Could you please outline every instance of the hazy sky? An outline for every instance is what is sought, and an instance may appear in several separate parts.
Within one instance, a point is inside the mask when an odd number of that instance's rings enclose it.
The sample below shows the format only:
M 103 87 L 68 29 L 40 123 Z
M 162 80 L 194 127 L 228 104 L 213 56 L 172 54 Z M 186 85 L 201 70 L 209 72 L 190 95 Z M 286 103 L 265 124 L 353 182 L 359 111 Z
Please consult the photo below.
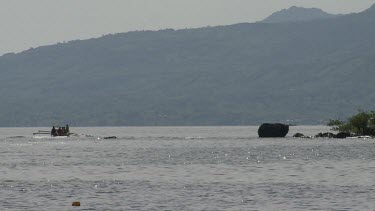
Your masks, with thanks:
M 253 22 L 263 19 L 274 12 L 292 6 L 315 7 L 320 8 L 330 13 L 349 13 L 362 11 L 374 4 L 375 0 L 0 0 L 0 25 L 1 29 L 0 44 L 0 55 L 9 52 L 18 52 L 33 47 L 71 40 L 97 37 L 105 34 L 148 29 L 155 30 L 165 28 L 188 28 L 206 26 L 224 25 L 242 22 Z

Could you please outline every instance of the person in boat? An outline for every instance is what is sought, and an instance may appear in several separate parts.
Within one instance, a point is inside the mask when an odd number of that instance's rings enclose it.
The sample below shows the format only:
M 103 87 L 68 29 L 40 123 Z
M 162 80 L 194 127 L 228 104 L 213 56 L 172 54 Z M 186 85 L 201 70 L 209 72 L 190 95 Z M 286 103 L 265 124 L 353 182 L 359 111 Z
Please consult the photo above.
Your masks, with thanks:
M 70 131 L 69 132 L 69 127 L 70 126 L 66 125 L 65 130 L 66 134 L 68 135 Z
M 51 136 L 56 136 L 56 130 L 54 125 L 51 131 Z
M 65 127 L 62 127 L 61 134 L 61 136 L 65 136 L 66 134 L 66 132 Z
M 62 135 L 62 128 L 60 126 L 59 129 L 57 131 L 57 135 L 60 136 Z

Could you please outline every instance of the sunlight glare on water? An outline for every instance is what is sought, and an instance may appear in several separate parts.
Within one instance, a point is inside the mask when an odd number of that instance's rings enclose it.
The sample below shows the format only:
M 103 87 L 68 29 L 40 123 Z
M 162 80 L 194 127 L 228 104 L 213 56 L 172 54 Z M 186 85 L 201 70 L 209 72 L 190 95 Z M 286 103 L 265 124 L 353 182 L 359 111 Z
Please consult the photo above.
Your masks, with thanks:
M 375 141 L 371 139 L 295 139 L 290 136 L 297 132 L 312 135 L 330 130 L 320 126 L 292 127 L 287 138 L 279 139 L 258 139 L 257 134 L 257 127 L 118 127 L 96 128 L 70 128 L 77 135 L 69 138 L 35 138 L 31 134 L 41 128 L 0 128 L 0 150 L 1 154 L 0 185 L 1 210 L 70 210 L 72 201 L 81 201 L 80 209 L 89 210 L 375 210 L 375 182 L 372 177 L 375 173 Z M 104 139 L 105 136 L 117 136 L 117 139 Z

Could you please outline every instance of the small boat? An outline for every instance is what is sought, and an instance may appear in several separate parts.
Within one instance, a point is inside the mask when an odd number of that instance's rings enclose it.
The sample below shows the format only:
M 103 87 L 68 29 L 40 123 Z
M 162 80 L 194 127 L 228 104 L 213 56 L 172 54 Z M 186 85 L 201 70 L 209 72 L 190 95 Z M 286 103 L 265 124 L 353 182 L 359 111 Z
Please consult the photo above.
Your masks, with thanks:
M 51 131 L 46 131 L 40 130 L 37 132 L 33 133 L 33 135 L 51 135 Z
M 69 130 L 69 126 L 67 124 L 65 127 L 53 126 L 51 131 L 41 130 L 35 133 L 32 134 L 35 135 L 40 135 L 44 136 L 49 135 L 53 137 L 69 137 L 71 134 Z

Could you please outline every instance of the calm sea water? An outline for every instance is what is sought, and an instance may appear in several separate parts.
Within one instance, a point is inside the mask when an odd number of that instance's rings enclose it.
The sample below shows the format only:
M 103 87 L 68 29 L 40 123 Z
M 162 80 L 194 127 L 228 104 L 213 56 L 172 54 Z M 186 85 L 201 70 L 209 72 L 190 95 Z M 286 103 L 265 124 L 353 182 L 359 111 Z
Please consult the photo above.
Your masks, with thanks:
M 32 133 L 45 128 L 0 128 L 0 210 L 375 210 L 375 141 L 371 139 L 348 139 L 344 140 L 324 139 L 296 139 L 289 137 L 297 132 L 312 135 L 330 130 L 325 127 L 310 127 L 292 127 L 288 137 L 283 139 L 257 139 L 257 127 L 119 127 L 97 128 L 71 128 L 72 132 L 79 134 L 75 137 L 59 138 L 33 137 Z M 81 207 L 71 207 L 72 201 L 81 201 Z M 104 140 L 104 136 L 118 136 L 113 140 Z

